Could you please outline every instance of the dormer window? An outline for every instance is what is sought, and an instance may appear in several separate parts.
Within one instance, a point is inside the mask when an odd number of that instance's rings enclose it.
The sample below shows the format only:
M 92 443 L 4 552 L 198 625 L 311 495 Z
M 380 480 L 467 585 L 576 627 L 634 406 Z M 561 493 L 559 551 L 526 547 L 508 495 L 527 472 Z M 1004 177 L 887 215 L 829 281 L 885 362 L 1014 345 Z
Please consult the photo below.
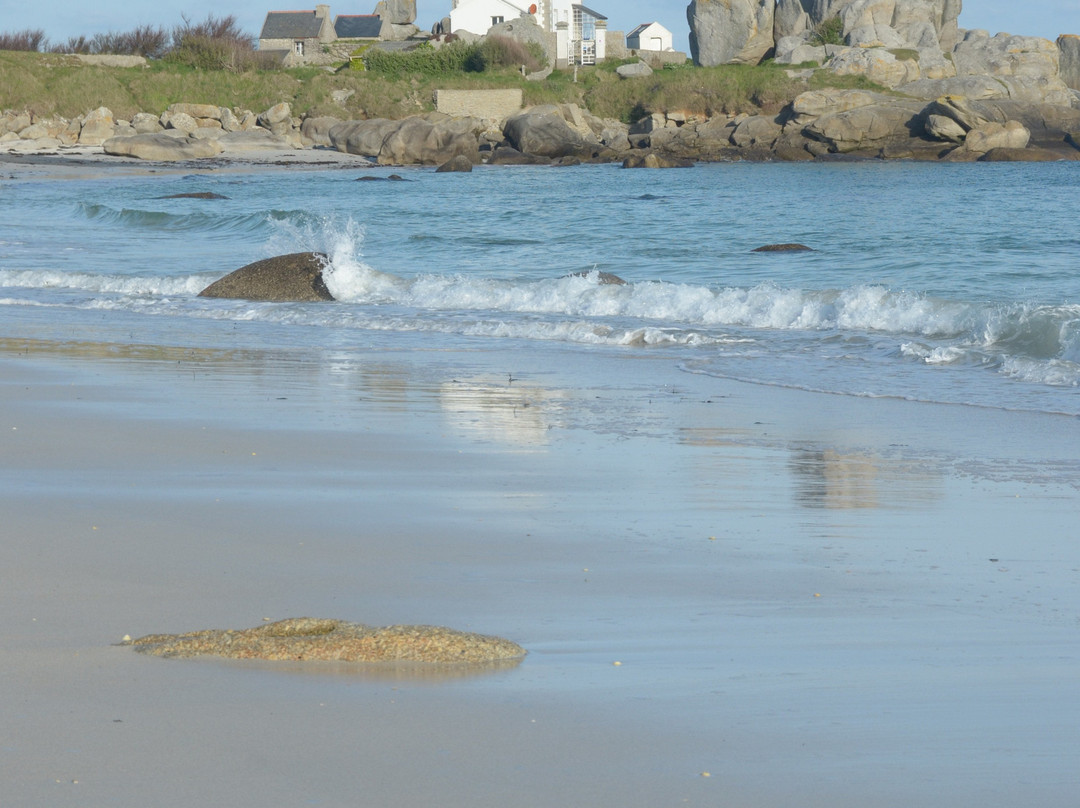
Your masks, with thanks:
M 492 26 L 500 24 L 505 21 L 505 16 L 492 16 L 491 18 L 492 22 Z

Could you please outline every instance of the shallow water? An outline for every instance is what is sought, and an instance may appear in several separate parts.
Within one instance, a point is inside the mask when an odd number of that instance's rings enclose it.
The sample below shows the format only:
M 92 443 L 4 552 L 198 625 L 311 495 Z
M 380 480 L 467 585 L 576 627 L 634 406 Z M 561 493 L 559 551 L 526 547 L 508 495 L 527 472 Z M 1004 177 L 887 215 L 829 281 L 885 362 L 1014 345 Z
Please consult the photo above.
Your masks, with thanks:
M 426 347 L 511 347 L 516 340 L 651 357 L 657 352 L 687 371 L 810 390 L 1080 415 L 1080 234 L 1074 224 L 1080 173 L 1074 165 L 940 165 L 863 163 L 839 165 L 706 165 L 678 172 L 626 171 L 614 166 L 488 169 L 450 177 L 425 170 L 405 171 L 406 182 L 355 182 L 363 173 L 387 175 L 386 169 L 128 177 L 109 181 L 8 181 L 0 198 L 0 336 L 54 339 L 92 331 L 100 340 L 126 344 L 348 351 L 351 346 L 397 346 L 419 336 Z M 341 302 L 333 305 L 272 304 L 200 299 L 197 292 L 225 273 L 261 257 L 303 250 L 323 250 L 332 257 L 327 283 Z M 761 254 L 754 247 L 800 241 L 815 252 Z M 212 190 L 228 200 L 166 199 L 169 194 Z M 592 271 L 617 273 L 628 285 L 602 285 Z
M 134 177 L 107 182 L 17 181 L 0 184 L 0 518 L 8 620 L 0 666 L 18 694 L 0 774 L 16 805 L 263 804 L 630 805 L 976 806 L 1030 802 L 1063 808 L 1075 803 L 1080 558 L 1074 536 L 1080 475 L 1075 352 L 1076 246 L 1067 204 L 1077 182 L 1071 166 L 706 166 L 679 172 L 625 172 L 615 168 L 479 170 L 467 176 L 407 171 L 408 183 L 355 183 L 356 170 Z M 113 645 L 122 635 L 240 625 L 309 613 L 383 624 L 431 622 L 513 638 L 530 652 L 518 667 L 474 678 L 432 679 L 170 660 L 150 659 Z M 329 251 L 337 304 L 258 304 L 195 297 L 201 287 L 252 259 L 309 248 Z M 815 246 L 815 253 L 761 255 L 753 247 L 792 240 Z M 623 287 L 561 275 L 595 268 L 624 276 Z M 230 200 L 163 200 L 168 193 L 206 189 Z

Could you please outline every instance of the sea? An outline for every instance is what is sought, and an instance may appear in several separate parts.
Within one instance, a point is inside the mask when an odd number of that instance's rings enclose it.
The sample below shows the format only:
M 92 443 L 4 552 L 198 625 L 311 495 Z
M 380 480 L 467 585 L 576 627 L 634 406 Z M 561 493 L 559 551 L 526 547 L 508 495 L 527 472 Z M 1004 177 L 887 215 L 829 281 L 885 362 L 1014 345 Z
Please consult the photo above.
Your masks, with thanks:
M 114 346 L 279 350 L 342 362 L 352 347 L 507 350 L 553 346 L 574 355 L 660 360 L 689 373 L 845 396 L 896 398 L 982 408 L 1080 415 L 1080 172 L 1077 163 L 945 165 L 878 161 L 822 164 L 709 164 L 677 170 L 625 170 L 615 164 L 568 167 L 481 167 L 469 174 L 437 174 L 432 169 L 312 168 L 154 172 L 82 179 L 0 177 L 0 339 L 51 342 L 88 340 Z M 199 291 L 225 274 L 258 259 L 303 250 L 327 254 L 326 281 L 337 303 L 271 303 L 200 298 Z M 811 249 L 797 252 L 754 252 L 759 246 L 795 242 Z M 616 274 L 625 284 L 604 283 L 604 273 Z M 184 194 L 213 194 L 223 198 L 174 198 Z

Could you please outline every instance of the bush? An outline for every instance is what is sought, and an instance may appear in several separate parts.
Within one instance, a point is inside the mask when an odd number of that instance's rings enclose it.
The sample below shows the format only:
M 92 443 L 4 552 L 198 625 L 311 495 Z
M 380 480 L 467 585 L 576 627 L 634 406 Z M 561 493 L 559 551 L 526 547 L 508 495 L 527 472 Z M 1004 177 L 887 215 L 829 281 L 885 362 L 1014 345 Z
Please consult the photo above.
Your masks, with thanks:
M 390 51 L 374 48 L 367 50 L 361 57 L 367 70 L 373 72 L 391 76 L 413 73 L 428 75 L 451 72 L 461 72 L 469 70 L 467 66 L 478 46 L 458 41 L 436 49 L 425 43 L 411 50 L 405 51 Z
M 188 39 L 199 40 L 207 39 L 233 43 L 237 46 L 249 50 L 254 50 L 256 42 L 254 37 L 240 29 L 235 16 L 231 15 L 219 18 L 209 14 L 204 22 L 198 23 L 192 23 L 187 17 L 182 15 L 182 24 L 175 26 L 172 33 L 174 49 L 180 49 Z
M 39 51 L 47 42 L 44 31 L 40 29 L 27 29 L 17 32 L 0 32 L 0 50 L 15 51 Z
M 833 45 L 845 45 L 843 20 L 839 17 L 834 17 L 823 21 L 816 26 L 809 39 L 809 43 L 814 46 Z
M 529 72 L 535 72 L 546 66 L 547 60 L 545 52 L 539 43 L 525 42 L 509 37 L 497 35 L 490 35 L 483 39 L 470 56 L 466 68 L 471 72 L 482 72 L 493 69 L 511 67 L 516 69 L 522 66 Z
M 219 19 L 210 14 L 202 23 L 191 23 L 186 17 L 182 17 L 183 23 L 175 27 L 172 34 L 173 47 L 164 57 L 168 61 L 201 70 L 223 70 L 238 72 L 269 67 L 271 58 L 254 50 L 255 38 L 238 28 L 235 16 L 230 15 Z

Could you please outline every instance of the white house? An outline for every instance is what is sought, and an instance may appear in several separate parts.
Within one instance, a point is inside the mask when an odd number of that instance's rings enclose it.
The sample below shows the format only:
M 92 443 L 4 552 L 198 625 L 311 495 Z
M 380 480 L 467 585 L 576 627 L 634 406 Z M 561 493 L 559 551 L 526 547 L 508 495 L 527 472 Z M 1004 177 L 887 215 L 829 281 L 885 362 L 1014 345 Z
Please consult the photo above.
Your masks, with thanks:
M 450 13 L 451 31 L 467 31 L 474 34 L 483 35 L 494 25 L 513 20 L 529 14 L 530 5 L 503 0 L 453 0 L 452 8 Z M 533 10 L 537 7 L 532 5 Z
M 574 64 L 593 64 L 604 59 L 606 54 L 607 17 L 583 5 L 566 0 L 537 0 L 533 3 L 522 0 L 452 0 L 451 31 L 464 30 L 481 36 L 493 26 L 529 15 L 543 30 L 556 35 L 556 62 L 561 65 Z
M 673 51 L 673 33 L 657 22 L 651 22 L 639 25 L 626 36 L 626 45 L 629 50 L 646 51 Z

